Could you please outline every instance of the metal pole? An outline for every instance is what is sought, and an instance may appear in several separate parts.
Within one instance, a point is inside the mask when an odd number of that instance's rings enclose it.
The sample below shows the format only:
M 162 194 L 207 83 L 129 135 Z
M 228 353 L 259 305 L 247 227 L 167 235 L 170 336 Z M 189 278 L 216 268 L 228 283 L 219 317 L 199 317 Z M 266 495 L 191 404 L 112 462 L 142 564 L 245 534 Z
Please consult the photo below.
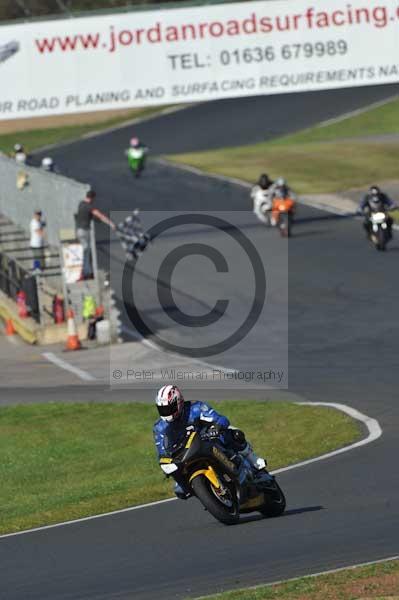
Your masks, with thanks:
M 97 256 L 96 245 L 96 240 L 94 223 L 92 219 L 90 227 L 90 240 L 91 250 L 92 266 L 94 279 L 96 283 L 97 293 L 97 304 L 102 304 L 102 292 L 99 277 Z

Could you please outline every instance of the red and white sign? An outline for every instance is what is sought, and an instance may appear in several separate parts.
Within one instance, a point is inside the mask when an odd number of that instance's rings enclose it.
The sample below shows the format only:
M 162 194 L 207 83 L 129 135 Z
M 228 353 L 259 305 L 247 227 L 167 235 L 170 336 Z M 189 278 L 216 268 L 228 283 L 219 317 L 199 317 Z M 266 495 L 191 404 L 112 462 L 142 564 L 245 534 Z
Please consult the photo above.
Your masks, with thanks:
M 397 0 L 351 0 L 318 0 L 315 4 L 305 0 L 277 0 L 238 3 L 199 7 L 117 13 L 110 15 L 6 25 L 0 27 L 0 119 L 5 119 L 172 103 L 200 101 L 242 96 L 399 82 L 399 6 Z

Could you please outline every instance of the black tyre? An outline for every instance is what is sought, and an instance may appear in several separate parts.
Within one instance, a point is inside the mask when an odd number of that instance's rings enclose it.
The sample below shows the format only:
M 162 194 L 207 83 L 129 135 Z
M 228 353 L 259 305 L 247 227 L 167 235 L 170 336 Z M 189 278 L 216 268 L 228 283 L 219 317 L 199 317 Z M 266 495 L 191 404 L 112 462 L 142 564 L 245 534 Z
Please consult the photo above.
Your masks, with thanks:
M 384 229 L 380 228 L 378 231 L 378 242 L 377 246 L 378 250 L 385 251 L 386 247 L 386 234 Z
M 288 213 L 281 213 L 279 219 L 279 225 L 280 233 L 282 237 L 290 237 L 291 230 L 290 232 L 291 225 L 290 220 Z
M 239 520 L 239 510 L 238 503 L 233 490 L 228 489 L 226 496 L 224 499 L 217 494 L 217 490 L 213 487 L 210 481 L 203 475 L 199 475 L 193 479 L 192 483 L 191 483 L 194 493 L 206 509 L 219 521 L 224 524 L 229 525 L 236 524 Z
M 265 494 L 267 496 L 267 500 L 260 511 L 264 516 L 269 517 L 276 517 L 281 515 L 285 511 L 286 505 L 286 500 L 283 492 L 280 487 L 275 480 Z
M 290 213 L 287 216 L 287 233 L 286 237 L 291 237 L 292 221 L 292 217 Z

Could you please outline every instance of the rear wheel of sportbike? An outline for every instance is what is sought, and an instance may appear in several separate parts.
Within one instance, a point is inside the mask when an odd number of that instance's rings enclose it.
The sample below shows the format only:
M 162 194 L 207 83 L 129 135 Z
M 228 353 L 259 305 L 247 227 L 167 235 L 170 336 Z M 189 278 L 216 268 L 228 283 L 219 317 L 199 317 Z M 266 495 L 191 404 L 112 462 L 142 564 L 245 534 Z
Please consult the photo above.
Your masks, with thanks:
M 382 227 L 380 227 L 378 231 L 377 238 L 378 242 L 377 243 L 377 249 L 381 251 L 385 251 L 386 247 L 386 230 L 382 229 Z
M 232 488 L 225 486 L 222 491 L 217 490 L 205 476 L 199 474 L 192 482 L 192 488 L 195 494 L 203 505 L 216 519 L 224 524 L 229 525 L 236 524 L 239 520 L 239 505 L 235 494 Z
M 267 499 L 260 511 L 264 516 L 269 517 L 276 517 L 281 515 L 285 511 L 286 505 L 286 500 L 283 492 L 277 482 L 273 481 L 270 486 L 265 493 Z

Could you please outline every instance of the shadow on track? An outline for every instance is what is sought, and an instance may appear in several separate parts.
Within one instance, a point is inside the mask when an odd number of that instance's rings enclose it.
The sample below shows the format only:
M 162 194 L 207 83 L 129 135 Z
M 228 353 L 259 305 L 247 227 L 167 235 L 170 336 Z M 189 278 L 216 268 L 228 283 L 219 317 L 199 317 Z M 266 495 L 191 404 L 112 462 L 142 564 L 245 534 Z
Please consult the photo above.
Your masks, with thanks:
M 306 223 L 325 221 L 330 221 L 341 220 L 352 219 L 358 216 L 355 212 L 343 215 L 335 214 L 320 215 L 308 217 L 299 218 L 295 218 L 294 222 L 299 224 Z
M 300 238 L 305 237 L 320 236 L 325 235 L 331 233 L 331 229 L 324 229 L 322 230 L 312 230 L 300 232 L 297 232 L 296 230 L 292 233 L 291 238 Z
M 303 507 L 292 509 L 286 510 L 281 516 L 276 518 L 282 518 L 309 512 L 313 512 L 323 510 L 325 508 L 321 505 L 316 505 L 314 506 Z M 251 514 L 253 515 L 244 516 L 240 517 L 239 525 L 253 522 L 269 518 L 259 514 Z

